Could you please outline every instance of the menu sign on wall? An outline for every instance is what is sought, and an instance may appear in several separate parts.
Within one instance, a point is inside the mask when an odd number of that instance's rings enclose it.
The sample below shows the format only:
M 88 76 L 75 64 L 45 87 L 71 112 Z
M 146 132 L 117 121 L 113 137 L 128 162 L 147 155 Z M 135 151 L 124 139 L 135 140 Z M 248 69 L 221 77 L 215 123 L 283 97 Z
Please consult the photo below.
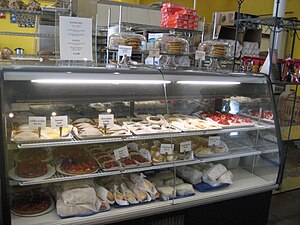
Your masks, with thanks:
M 92 19 L 88 18 L 70 17 L 60 16 L 59 26 L 60 40 L 60 58 L 63 60 L 92 60 Z

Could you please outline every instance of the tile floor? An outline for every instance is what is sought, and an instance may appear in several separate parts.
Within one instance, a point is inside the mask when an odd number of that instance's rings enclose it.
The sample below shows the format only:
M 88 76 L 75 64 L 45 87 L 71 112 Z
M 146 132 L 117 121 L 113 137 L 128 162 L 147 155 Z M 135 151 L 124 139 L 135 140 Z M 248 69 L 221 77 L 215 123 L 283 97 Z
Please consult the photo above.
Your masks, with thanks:
M 296 190 L 282 193 L 274 195 L 273 195 L 269 214 L 268 225 L 300 225 L 300 189 Z

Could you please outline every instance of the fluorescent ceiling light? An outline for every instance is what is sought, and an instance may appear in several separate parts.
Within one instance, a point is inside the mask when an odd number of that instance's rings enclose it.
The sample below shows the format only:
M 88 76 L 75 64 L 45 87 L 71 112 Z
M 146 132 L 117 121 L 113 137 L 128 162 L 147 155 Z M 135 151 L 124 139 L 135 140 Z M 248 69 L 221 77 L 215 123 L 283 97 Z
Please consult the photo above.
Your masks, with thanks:
M 35 83 L 54 84 L 166 84 L 171 83 L 171 81 L 155 80 L 92 80 L 86 79 L 88 80 L 82 79 L 38 79 L 36 80 L 31 80 L 31 82 Z
M 213 85 L 234 85 L 241 84 L 241 82 L 237 82 L 225 81 L 178 81 L 175 83 L 182 84 L 198 84 Z

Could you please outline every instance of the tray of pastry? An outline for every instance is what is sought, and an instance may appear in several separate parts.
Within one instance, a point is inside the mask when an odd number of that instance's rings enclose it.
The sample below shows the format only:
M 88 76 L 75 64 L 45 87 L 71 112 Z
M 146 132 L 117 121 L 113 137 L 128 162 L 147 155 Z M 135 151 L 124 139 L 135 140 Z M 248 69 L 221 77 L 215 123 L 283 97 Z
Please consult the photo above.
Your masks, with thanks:
M 231 128 L 250 127 L 255 126 L 255 124 L 250 118 L 232 114 L 227 112 L 219 112 L 215 111 L 217 112 L 200 112 L 195 114 L 199 116 L 199 117 L 216 124 L 222 127 L 223 128 Z
M 121 126 L 116 124 L 115 123 L 113 127 L 105 128 L 96 126 L 98 125 L 94 121 L 90 120 L 92 121 L 87 121 L 78 123 L 74 123 L 74 127 L 73 127 L 72 131 L 75 137 L 80 140 L 93 139 L 110 138 L 108 137 L 117 138 L 132 136 L 131 132 L 124 126 Z
M 194 116 L 191 116 L 179 114 L 176 114 L 172 115 L 165 115 L 166 120 L 170 125 L 179 129 L 185 132 L 203 131 L 206 130 L 215 130 L 222 129 L 222 127 L 215 123 L 207 121 L 207 120 L 200 119 Z
M 169 125 L 162 115 L 158 115 L 154 116 L 147 116 L 146 118 L 142 119 L 131 119 L 128 121 L 124 121 L 123 123 L 133 134 L 138 135 L 160 134 L 171 133 L 179 133 L 182 131 L 181 130 L 173 126 Z
M 215 156 L 222 156 L 230 154 L 230 152 L 226 143 L 221 140 L 219 145 L 209 146 L 208 143 L 208 139 L 206 138 L 200 137 L 195 141 L 194 142 L 194 151 L 195 157 L 199 158 Z
M 40 137 L 37 130 L 33 130 L 29 129 L 29 125 L 27 124 L 23 124 L 19 126 L 18 126 L 14 129 L 12 131 L 10 140 L 18 144 L 38 143 L 53 142 L 70 141 L 73 139 L 73 135 L 71 133 L 73 126 L 69 124 L 68 128 L 63 128 L 62 131 L 62 136 L 60 136 L 60 130 L 58 129 L 53 129 L 49 127 L 48 127 L 40 132 Z

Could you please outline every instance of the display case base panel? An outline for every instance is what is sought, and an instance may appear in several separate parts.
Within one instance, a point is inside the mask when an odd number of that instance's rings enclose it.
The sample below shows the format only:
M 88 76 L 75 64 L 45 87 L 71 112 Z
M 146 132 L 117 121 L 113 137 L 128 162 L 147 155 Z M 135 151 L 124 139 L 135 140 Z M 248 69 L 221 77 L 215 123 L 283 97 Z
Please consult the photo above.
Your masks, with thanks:
M 104 224 L 117 222 L 142 217 L 173 211 L 180 210 L 196 206 L 229 199 L 234 197 L 238 197 L 251 194 L 258 192 L 267 191 L 276 188 L 273 182 L 267 181 L 241 168 L 237 168 L 232 170 L 234 177 L 234 183 L 230 187 L 217 191 L 201 193 L 197 192 L 194 196 L 178 199 L 174 201 L 156 201 L 152 203 L 137 206 L 120 208 L 118 209 L 113 208 L 108 212 L 101 213 L 93 216 L 64 219 L 60 219 L 55 210 L 45 215 L 37 217 L 28 218 L 24 218 L 12 215 L 12 225 L 39 225 L 70 224 L 74 225 L 91 224 Z

